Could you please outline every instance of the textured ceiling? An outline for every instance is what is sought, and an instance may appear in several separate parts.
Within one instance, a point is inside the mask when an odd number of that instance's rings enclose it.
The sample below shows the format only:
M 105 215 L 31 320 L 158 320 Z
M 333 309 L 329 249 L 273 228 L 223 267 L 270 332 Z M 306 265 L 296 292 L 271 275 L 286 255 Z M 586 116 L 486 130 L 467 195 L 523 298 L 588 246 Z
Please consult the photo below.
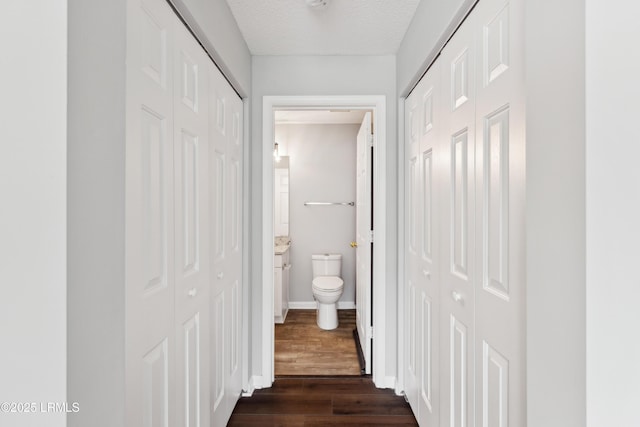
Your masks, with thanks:
M 304 0 L 226 0 L 253 55 L 383 55 L 396 53 L 414 14 L 420 0 L 329 0 L 327 7 L 319 9 L 309 7 Z

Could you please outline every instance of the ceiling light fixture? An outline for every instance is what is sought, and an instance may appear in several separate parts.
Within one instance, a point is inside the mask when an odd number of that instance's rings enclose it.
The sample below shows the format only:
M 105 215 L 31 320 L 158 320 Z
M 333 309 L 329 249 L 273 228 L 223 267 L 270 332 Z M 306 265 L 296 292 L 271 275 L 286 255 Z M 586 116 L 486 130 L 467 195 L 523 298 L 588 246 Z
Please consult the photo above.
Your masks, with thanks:
M 278 144 L 277 141 L 274 145 L 274 153 L 273 151 L 274 158 L 276 162 L 280 162 L 281 158 L 280 154 L 279 156 Z
M 310 7 L 314 9 L 325 9 L 328 5 L 330 0 L 305 0 L 306 4 Z

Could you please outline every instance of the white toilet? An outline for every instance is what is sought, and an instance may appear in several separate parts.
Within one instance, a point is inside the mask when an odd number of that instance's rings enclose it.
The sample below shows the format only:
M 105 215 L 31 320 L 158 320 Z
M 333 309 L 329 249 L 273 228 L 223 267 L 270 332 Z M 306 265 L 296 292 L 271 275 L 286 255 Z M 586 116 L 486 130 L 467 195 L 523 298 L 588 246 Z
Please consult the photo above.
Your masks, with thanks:
M 334 329 L 338 326 L 337 303 L 343 292 L 344 283 L 340 276 L 342 255 L 338 254 L 312 254 L 312 272 L 313 276 L 312 285 L 312 292 L 318 304 L 317 313 L 317 323 L 320 328 L 326 330 L 330 330 Z

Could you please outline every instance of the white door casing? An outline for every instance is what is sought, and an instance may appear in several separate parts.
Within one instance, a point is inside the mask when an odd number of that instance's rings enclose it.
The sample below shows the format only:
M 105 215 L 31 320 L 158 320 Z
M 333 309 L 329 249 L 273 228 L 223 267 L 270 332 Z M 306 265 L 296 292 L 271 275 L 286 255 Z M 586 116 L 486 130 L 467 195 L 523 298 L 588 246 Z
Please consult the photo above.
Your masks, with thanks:
M 386 236 L 387 225 L 386 204 L 386 106 L 385 96 L 369 95 L 360 96 L 263 96 L 262 131 L 263 138 L 262 157 L 262 252 L 261 288 L 262 296 L 261 318 L 262 322 L 261 375 L 252 378 L 252 384 L 260 388 L 272 386 L 274 376 L 273 272 L 274 268 L 273 245 L 274 228 L 273 221 L 273 202 L 274 198 L 273 171 L 274 111 L 280 109 L 336 108 L 373 110 L 374 145 L 373 153 L 375 174 L 373 178 L 374 193 L 373 198 L 374 223 L 373 227 L 376 231 L 376 244 L 372 252 L 373 320 L 375 339 L 372 344 L 372 375 L 374 383 L 379 387 L 393 388 L 395 384 L 395 374 L 386 375 L 386 343 L 387 290 L 385 285 L 387 257 Z
M 371 211 L 372 179 L 372 143 L 373 137 L 371 127 L 372 113 L 366 112 L 357 135 L 356 188 L 356 288 L 356 325 L 359 338 L 359 342 L 364 358 L 366 374 L 371 374 L 371 302 L 372 294 L 371 277 L 372 231 Z

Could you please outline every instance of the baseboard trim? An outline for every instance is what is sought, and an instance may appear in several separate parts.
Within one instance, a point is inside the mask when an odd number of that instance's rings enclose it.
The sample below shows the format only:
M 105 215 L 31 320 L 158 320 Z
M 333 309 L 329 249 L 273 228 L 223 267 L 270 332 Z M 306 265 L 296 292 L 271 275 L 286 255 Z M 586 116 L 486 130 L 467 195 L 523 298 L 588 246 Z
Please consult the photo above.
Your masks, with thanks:
M 315 301 L 290 301 L 288 305 L 290 310 L 303 309 L 316 309 L 317 307 Z M 338 301 L 337 306 L 338 309 L 355 309 L 355 302 L 351 301 Z

